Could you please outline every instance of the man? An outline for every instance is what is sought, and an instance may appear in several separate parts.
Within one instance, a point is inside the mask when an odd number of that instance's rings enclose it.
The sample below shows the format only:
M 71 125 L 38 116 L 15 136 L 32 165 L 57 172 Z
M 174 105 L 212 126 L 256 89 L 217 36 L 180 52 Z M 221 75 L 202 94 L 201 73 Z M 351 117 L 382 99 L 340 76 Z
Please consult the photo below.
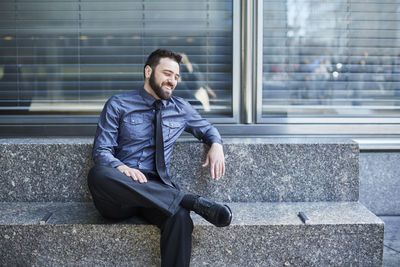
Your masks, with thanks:
M 149 55 L 144 68 L 145 83 L 143 89 L 111 97 L 105 105 L 99 120 L 93 150 L 93 155 L 96 165 L 89 171 L 88 184 L 96 207 L 105 218 L 122 219 L 134 216 L 140 216 L 159 227 L 161 231 L 161 258 L 162 266 L 189 266 L 191 252 L 193 224 L 189 214 L 191 210 L 197 213 L 210 222 L 219 227 L 228 226 L 232 218 L 232 213 L 228 206 L 219 204 L 199 196 L 183 193 L 170 177 L 169 171 L 170 159 L 174 143 L 184 130 L 207 143 L 210 147 L 203 167 L 210 166 L 211 177 L 217 179 L 224 175 L 225 167 L 221 138 L 216 128 L 202 118 L 187 101 L 171 95 L 179 79 L 181 55 L 170 51 L 158 49 Z

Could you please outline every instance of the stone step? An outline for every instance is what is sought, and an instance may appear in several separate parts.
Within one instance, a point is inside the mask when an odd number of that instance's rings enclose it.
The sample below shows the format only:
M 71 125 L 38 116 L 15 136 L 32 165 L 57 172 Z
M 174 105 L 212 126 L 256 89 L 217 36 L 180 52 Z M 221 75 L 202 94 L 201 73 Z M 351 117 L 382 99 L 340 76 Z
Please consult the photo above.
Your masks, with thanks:
M 226 175 L 219 181 L 212 180 L 207 169 L 201 167 L 207 151 L 207 147 L 192 139 L 181 138 L 176 144 L 172 158 L 171 171 L 175 180 L 184 192 L 190 192 L 221 201 L 236 202 L 296 202 L 319 201 L 358 201 L 359 189 L 359 151 L 357 143 L 347 140 L 319 138 L 266 138 L 260 139 L 224 138 L 224 147 L 226 158 Z M 44 138 L 18 139 L 2 138 L 0 142 L 0 179 L 2 183 L 0 190 L 0 201 L 5 202 L 21 201 L 26 202 L 80 202 L 91 201 L 86 184 L 86 177 L 89 169 L 93 164 L 91 159 L 92 138 Z
M 225 228 L 216 228 L 192 212 L 194 222 L 192 266 L 382 266 L 384 226 L 383 222 L 358 202 L 304 202 L 290 203 L 230 203 L 234 216 L 232 224 Z M 0 266 L 159 266 L 159 229 L 136 218 L 120 222 L 106 220 L 99 216 L 91 203 L 0 203 Z M 304 224 L 298 216 L 298 212 L 303 212 L 310 219 Z M 51 215 L 46 224 L 40 224 L 50 211 Z

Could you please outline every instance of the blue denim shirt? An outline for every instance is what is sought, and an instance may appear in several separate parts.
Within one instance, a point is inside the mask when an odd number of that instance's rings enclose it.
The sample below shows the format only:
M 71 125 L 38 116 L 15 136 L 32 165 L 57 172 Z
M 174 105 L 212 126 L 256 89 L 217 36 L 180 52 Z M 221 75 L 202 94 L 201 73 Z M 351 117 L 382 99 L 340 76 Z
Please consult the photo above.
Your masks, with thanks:
M 143 170 L 155 170 L 154 155 L 155 157 L 155 133 L 154 122 L 155 112 L 153 105 L 155 98 L 143 89 L 124 94 L 112 96 L 106 103 L 99 119 L 93 149 L 93 157 L 96 164 L 105 166 L 116 167 L 124 164 L 130 167 Z M 170 159 L 173 149 L 174 143 L 184 130 L 192 134 L 197 138 L 210 145 L 215 142 L 222 144 L 221 136 L 215 127 L 200 116 L 194 108 L 186 101 L 180 97 L 172 96 L 170 100 L 162 100 L 164 108 L 162 110 L 165 160 L 168 171 L 170 164 Z

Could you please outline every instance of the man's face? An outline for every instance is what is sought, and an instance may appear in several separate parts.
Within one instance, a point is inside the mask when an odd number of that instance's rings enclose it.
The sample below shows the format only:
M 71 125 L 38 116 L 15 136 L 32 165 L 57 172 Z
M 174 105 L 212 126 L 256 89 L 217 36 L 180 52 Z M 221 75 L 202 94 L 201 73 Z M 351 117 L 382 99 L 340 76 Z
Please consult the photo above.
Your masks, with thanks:
M 179 78 L 179 64 L 175 61 L 169 58 L 161 58 L 159 63 L 151 73 L 149 80 L 149 84 L 152 89 L 159 98 L 167 100 L 171 97 L 172 93 L 176 86 Z

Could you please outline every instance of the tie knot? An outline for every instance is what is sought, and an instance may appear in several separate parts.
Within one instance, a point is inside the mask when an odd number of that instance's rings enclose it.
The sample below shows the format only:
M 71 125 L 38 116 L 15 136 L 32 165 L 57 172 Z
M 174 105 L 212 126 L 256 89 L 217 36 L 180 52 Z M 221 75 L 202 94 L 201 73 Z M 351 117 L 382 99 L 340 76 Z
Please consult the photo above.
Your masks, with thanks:
M 158 100 L 154 101 L 153 105 L 156 110 L 161 110 L 163 106 L 163 104 L 161 100 Z

